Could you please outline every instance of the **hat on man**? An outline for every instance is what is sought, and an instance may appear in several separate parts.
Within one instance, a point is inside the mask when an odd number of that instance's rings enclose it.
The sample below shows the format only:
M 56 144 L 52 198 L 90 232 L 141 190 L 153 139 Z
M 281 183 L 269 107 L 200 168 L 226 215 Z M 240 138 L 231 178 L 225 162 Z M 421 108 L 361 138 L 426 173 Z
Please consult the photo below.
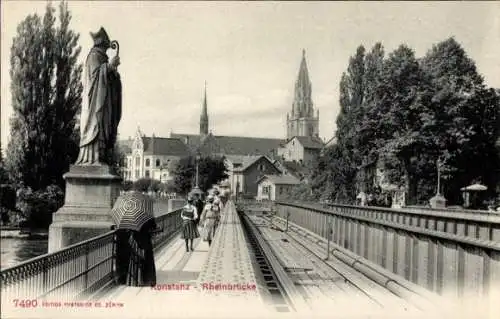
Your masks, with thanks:
M 103 27 L 101 27 L 97 33 L 90 32 L 90 34 L 94 42 L 94 45 L 99 45 L 105 43 L 109 43 L 111 42 L 109 37 L 107 33 Z

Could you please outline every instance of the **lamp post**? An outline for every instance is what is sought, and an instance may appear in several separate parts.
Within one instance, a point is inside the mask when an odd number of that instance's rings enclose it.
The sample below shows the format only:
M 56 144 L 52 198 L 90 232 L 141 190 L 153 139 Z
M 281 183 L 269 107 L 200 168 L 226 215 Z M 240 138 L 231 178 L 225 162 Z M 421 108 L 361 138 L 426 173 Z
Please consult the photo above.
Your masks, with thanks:
M 440 193 L 440 178 L 441 176 L 440 177 L 441 171 L 440 173 L 441 169 L 440 171 L 441 162 L 439 158 L 437 160 L 437 194 L 439 197 Z
M 443 160 L 441 155 L 437 160 L 436 162 L 437 170 L 437 191 L 436 195 L 440 196 L 441 194 L 441 173 L 442 168 L 445 163 L 445 160 Z
M 196 156 L 196 177 L 195 188 L 199 188 L 199 162 L 201 157 L 199 153 Z
M 440 183 L 441 175 L 441 167 L 444 163 L 444 160 L 441 159 L 439 156 L 436 162 L 437 170 L 437 188 L 436 195 L 430 199 L 430 204 L 432 208 L 445 208 L 446 206 L 446 199 L 442 196 L 440 191 L 441 189 L 441 181 Z

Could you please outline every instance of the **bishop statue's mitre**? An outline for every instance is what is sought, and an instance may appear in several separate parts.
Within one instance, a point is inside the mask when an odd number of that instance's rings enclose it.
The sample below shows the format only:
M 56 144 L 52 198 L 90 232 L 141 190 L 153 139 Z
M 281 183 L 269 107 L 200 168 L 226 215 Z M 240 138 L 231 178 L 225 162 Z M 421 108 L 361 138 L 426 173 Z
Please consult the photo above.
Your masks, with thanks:
M 90 34 L 94 42 L 94 45 L 99 45 L 106 42 L 109 43 L 110 43 L 110 39 L 107 33 L 103 27 L 101 27 L 97 33 L 90 32 Z

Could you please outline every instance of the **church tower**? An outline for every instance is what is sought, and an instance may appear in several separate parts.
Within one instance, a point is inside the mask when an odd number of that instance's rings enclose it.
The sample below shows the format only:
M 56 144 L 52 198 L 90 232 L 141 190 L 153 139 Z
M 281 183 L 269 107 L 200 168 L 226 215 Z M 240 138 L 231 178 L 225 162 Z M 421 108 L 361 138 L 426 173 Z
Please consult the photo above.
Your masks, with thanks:
M 314 136 L 319 137 L 319 112 L 314 113 L 313 103 L 311 97 L 311 83 L 309 77 L 305 55 L 305 49 L 302 52 L 302 59 L 299 70 L 298 77 L 295 83 L 295 91 L 291 114 L 287 112 L 287 140 L 295 136 L 308 136 L 312 137 Z
M 206 81 L 205 83 L 204 98 L 203 103 L 202 110 L 200 118 L 200 136 L 204 136 L 208 135 L 209 130 L 208 125 L 209 127 L 208 116 L 207 104 L 206 87 Z

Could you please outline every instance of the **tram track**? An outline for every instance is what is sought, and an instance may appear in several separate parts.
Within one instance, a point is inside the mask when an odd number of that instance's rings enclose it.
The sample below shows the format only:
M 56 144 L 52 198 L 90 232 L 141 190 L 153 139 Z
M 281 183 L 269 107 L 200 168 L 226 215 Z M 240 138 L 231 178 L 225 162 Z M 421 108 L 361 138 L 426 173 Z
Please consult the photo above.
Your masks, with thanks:
M 292 300 L 294 293 L 294 289 L 293 285 L 287 278 L 276 259 L 271 252 L 256 228 L 244 213 L 239 213 L 247 242 L 249 243 L 249 250 L 256 262 L 255 266 L 260 273 L 260 278 L 263 282 L 267 293 L 265 299 L 269 306 L 280 312 L 294 312 L 298 310 L 295 304 Z
M 305 309 L 314 310 L 320 307 L 350 308 L 357 303 L 363 307 L 367 312 L 389 310 L 393 313 L 397 312 L 402 314 L 421 313 L 417 307 L 378 284 L 344 262 L 332 256 L 325 260 L 325 249 L 319 245 L 312 239 L 308 239 L 289 227 L 287 232 L 273 224 L 269 217 L 262 214 L 239 213 L 246 235 L 261 255 L 259 261 L 263 258 L 266 262 L 264 271 L 273 273 L 274 283 L 288 306 L 289 311 L 298 311 L 298 309 Z

